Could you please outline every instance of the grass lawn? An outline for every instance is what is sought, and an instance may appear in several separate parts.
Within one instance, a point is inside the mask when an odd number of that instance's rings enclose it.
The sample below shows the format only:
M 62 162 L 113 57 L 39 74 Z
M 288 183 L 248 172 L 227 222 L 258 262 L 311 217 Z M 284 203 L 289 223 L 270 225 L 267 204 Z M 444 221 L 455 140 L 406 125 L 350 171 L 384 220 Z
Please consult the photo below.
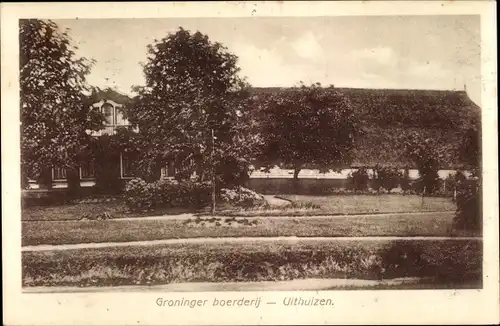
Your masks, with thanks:
M 46 220 L 76 220 L 85 214 L 108 213 L 115 215 L 117 217 L 122 217 L 129 216 L 125 213 L 127 208 L 122 200 L 114 200 L 116 201 L 93 203 L 81 203 L 47 206 L 36 206 L 22 207 L 21 214 L 23 221 Z
M 369 236 L 429 236 L 474 235 L 455 232 L 452 228 L 453 213 L 435 214 L 429 213 L 420 215 L 406 216 L 402 215 L 386 216 L 328 217 L 265 219 L 257 219 L 256 226 L 228 226 L 224 224 L 220 226 L 206 226 L 196 227 L 187 225 L 181 220 L 139 220 L 69 221 L 34 221 L 22 223 L 22 245 L 87 243 L 94 242 L 118 242 L 183 238 L 210 237 L 237 237 L 242 236 L 249 237 L 294 236 L 306 237 Z
M 411 195 L 406 196 L 398 195 L 383 195 L 343 195 L 321 196 L 293 195 L 279 196 L 294 201 L 295 205 L 288 207 L 258 207 L 246 209 L 234 207 L 228 204 L 217 204 L 217 211 L 222 216 L 241 216 L 245 217 L 260 216 L 309 216 L 335 214 L 351 214 L 384 212 L 388 213 L 397 212 L 453 211 L 457 208 L 450 198 L 427 197 L 422 201 L 422 197 Z M 209 207 L 199 210 L 177 208 L 177 209 L 168 208 L 140 214 L 134 213 L 127 213 L 127 208 L 122 199 L 108 202 L 68 204 L 55 206 L 22 207 L 22 221 L 55 220 L 76 220 L 86 214 L 109 213 L 116 218 L 124 218 L 134 216 L 169 215 L 187 213 L 194 213 L 200 215 L 207 215 L 210 211 Z M 316 208 L 312 208 L 306 203 L 313 203 Z
M 279 197 L 300 204 L 311 203 L 319 206 L 321 211 L 333 214 L 352 214 L 365 213 L 394 212 L 414 212 L 437 211 L 456 211 L 456 206 L 450 198 L 432 197 L 423 197 L 415 195 L 383 194 L 378 195 L 335 195 L 321 196 L 299 195 L 284 195 Z
M 386 240 L 370 241 L 332 241 L 326 242 L 309 241 L 261 243 L 205 244 L 87 249 L 56 251 L 22 252 L 22 266 L 23 286 L 91 286 L 164 284 L 186 282 L 265 281 L 320 278 L 390 279 L 405 277 L 432 277 L 435 284 L 469 284 L 474 281 L 480 288 L 482 271 L 482 241 L 390 241 Z
M 23 207 L 21 213 L 22 217 L 22 221 L 56 221 L 77 220 L 87 214 L 110 213 L 115 218 L 121 218 L 147 216 L 162 215 L 172 215 L 188 213 L 197 213 L 201 214 L 210 212 L 210 207 L 199 210 L 184 208 L 171 208 L 159 209 L 151 212 L 139 213 L 130 213 L 123 200 L 118 199 L 108 202 L 74 203 L 61 205 L 45 206 L 35 206 Z M 226 210 L 231 209 L 229 205 L 225 205 L 220 207 Z

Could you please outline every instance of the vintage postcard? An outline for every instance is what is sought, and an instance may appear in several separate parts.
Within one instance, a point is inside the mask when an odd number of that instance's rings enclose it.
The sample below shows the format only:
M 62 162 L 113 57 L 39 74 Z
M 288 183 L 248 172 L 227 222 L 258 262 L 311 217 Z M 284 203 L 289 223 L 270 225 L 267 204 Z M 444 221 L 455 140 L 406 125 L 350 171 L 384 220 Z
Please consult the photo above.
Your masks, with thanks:
M 2 4 L 2 197 L 4 309 L 5 325 L 371 324 L 458 324 L 499 322 L 496 19 L 493 1 L 420 2 L 341 2 L 56 3 Z

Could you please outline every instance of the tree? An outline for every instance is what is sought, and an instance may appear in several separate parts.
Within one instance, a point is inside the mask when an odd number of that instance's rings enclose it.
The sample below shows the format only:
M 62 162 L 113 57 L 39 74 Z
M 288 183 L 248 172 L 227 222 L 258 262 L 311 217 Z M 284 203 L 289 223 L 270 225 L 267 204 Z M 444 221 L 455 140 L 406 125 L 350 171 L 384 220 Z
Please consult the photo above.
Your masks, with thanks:
M 208 37 L 199 32 L 193 33 L 181 28 L 147 47 L 147 61 L 143 66 L 147 85 L 134 88 L 139 94 L 126 109 L 126 114 L 133 127 L 139 127 L 137 146 L 142 154 L 138 161 L 139 170 L 151 180 L 158 179 L 160 168 L 173 159 L 180 175 L 191 176 L 195 171 L 198 181 L 205 181 L 212 173 L 213 166 L 221 166 L 229 156 L 237 161 L 236 167 L 249 162 L 253 149 L 247 108 L 249 103 L 249 86 L 238 74 L 237 57 L 229 52 L 222 44 L 210 41 Z M 213 130 L 215 139 L 211 139 Z
M 363 167 L 361 167 L 355 171 L 350 173 L 347 179 L 348 188 L 356 192 L 362 192 L 367 190 L 369 186 L 369 177 L 367 169 Z
M 51 167 L 56 166 L 66 169 L 70 192 L 76 192 L 79 187 L 79 162 L 85 154 L 85 149 L 91 140 L 88 131 L 100 129 L 103 119 L 102 115 L 91 108 L 92 96 L 86 96 L 90 90 L 85 81 L 85 77 L 89 72 L 93 62 L 86 59 L 77 57 L 66 31 L 61 33 L 54 22 L 32 19 L 20 21 L 20 66 L 21 130 L 21 168 L 24 179 L 31 178 L 50 188 L 52 183 Z
M 393 188 L 397 188 L 403 176 L 399 169 L 377 165 L 374 170 L 375 174 L 374 179 L 374 187 L 378 192 L 381 188 L 385 189 L 389 194 Z
M 405 142 L 405 150 L 408 157 L 414 162 L 419 172 L 419 181 L 421 190 L 423 194 L 431 194 L 438 188 L 440 179 L 438 173 L 442 154 L 437 150 L 438 146 L 436 140 L 422 137 L 419 133 L 414 132 L 409 134 L 409 135 Z
M 271 95 L 263 105 L 263 112 L 262 133 L 263 145 L 261 155 L 261 164 L 268 168 L 278 164 L 284 164 L 294 169 L 294 179 L 297 180 L 300 171 L 305 165 L 317 167 L 321 170 L 335 169 L 341 165 L 349 164 L 351 160 L 351 154 L 357 129 L 357 118 L 350 104 L 343 95 L 332 86 L 324 88 L 318 83 L 310 86 L 302 85 Z

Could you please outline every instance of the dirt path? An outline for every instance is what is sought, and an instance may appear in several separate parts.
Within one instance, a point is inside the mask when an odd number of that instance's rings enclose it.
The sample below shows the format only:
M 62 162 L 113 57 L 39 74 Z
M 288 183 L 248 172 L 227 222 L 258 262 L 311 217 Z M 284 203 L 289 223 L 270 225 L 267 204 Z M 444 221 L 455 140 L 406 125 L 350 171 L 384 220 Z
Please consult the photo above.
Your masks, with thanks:
M 291 201 L 286 200 L 278 198 L 272 195 L 263 195 L 264 198 L 268 204 L 272 206 L 281 207 L 286 206 L 291 204 Z
M 230 291 L 316 291 L 347 287 L 355 289 L 360 288 L 378 286 L 393 286 L 414 284 L 418 284 L 421 280 L 420 278 L 399 278 L 401 279 L 384 280 L 380 281 L 374 280 L 350 279 L 304 279 L 285 281 L 237 282 L 205 282 L 175 283 L 171 284 L 147 286 L 143 285 L 138 285 L 107 287 L 27 287 L 22 290 L 26 293 L 75 292 L 136 292 L 148 291 L 161 292 L 207 292 Z
M 385 241 L 408 240 L 439 240 L 441 241 L 452 240 L 464 241 L 479 240 L 483 238 L 479 237 L 422 237 L 418 236 L 412 237 L 382 236 L 370 237 L 233 237 L 211 238 L 194 238 L 172 239 L 123 242 L 84 243 L 76 244 L 50 245 L 22 246 L 22 251 L 54 251 L 78 249 L 87 249 L 117 247 L 142 246 L 185 244 L 214 243 L 234 243 L 257 242 L 277 242 L 282 241 L 286 242 L 327 241 L 374 241 L 381 240 Z

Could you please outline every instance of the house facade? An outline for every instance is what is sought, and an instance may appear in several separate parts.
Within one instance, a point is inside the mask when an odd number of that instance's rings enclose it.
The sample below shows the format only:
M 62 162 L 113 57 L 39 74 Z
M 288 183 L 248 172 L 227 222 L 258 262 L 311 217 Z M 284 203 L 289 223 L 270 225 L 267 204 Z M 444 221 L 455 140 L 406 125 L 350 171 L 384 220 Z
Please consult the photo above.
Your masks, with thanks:
M 126 95 L 121 94 L 113 90 L 106 90 L 97 95 L 99 100 L 91 106 L 104 114 L 104 121 L 102 129 L 98 131 L 89 131 L 90 135 L 94 137 L 99 137 L 105 135 L 112 135 L 116 133 L 117 128 L 130 126 L 129 122 L 124 116 L 122 109 L 125 104 L 129 99 Z M 133 162 L 133 158 L 126 153 L 121 152 L 116 162 L 116 170 L 118 171 L 119 179 L 126 181 L 134 178 L 132 166 Z M 96 183 L 96 171 L 94 162 L 89 159 L 89 161 L 81 164 L 79 169 L 80 177 L 80 183 L 82 187 L 93 187 Z M 66 169 L 55 166 L 52 169 L 52 188 L 68 188 Z M 162 178 L 171 178 L 174 176 L 173 165 L 169 164 L 161 170 L 161 174 Z M 33 180 L 29 180 L 29 189 L 38 189 L 41 187 Z

